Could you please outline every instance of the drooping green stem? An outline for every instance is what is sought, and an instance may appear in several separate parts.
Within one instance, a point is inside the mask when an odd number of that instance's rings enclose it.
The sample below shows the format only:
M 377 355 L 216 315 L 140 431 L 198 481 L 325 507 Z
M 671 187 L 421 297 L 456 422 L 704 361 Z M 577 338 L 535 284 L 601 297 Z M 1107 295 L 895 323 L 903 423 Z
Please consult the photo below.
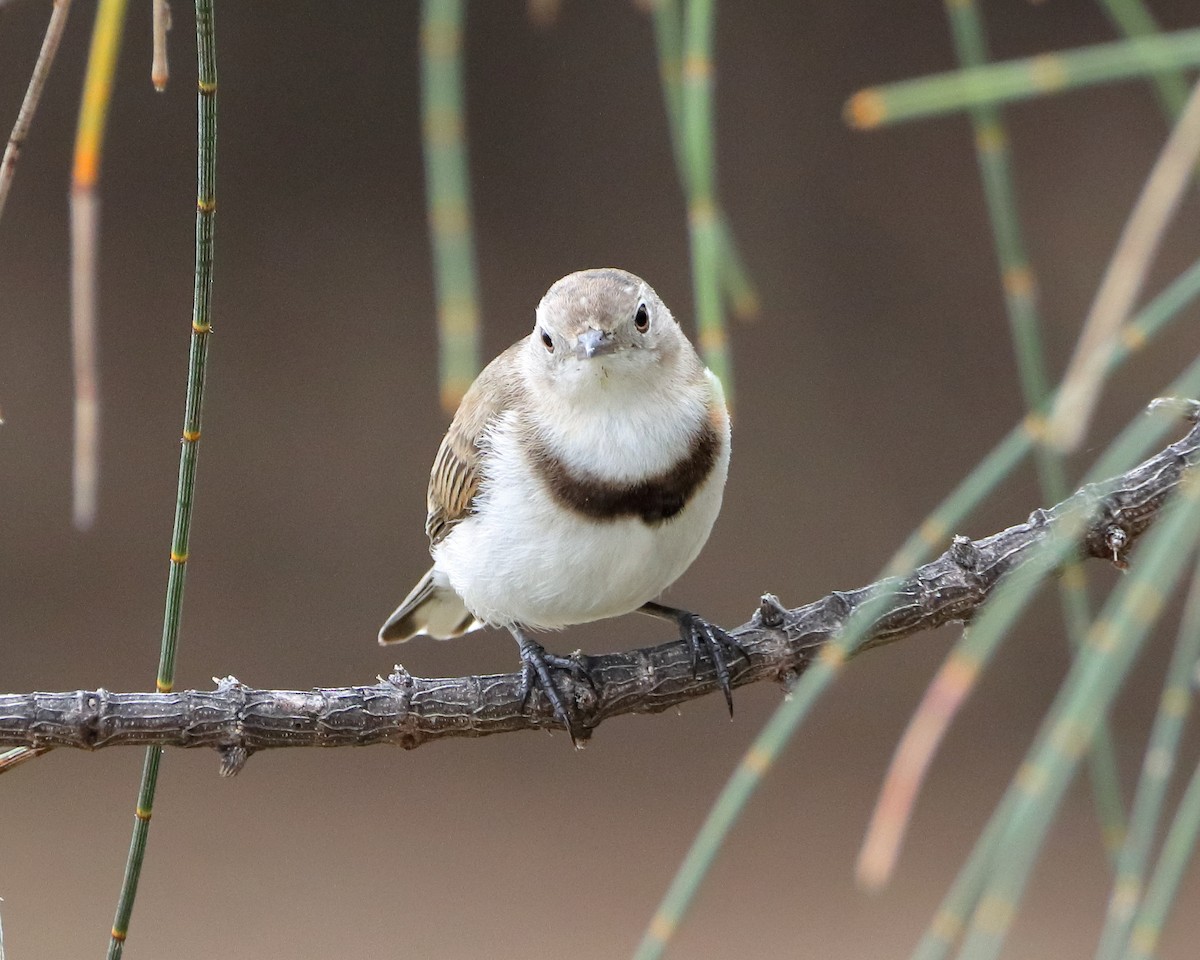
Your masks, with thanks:
M 863 129 L 955 112 L 979 105 L 1003 103 L 1170 70 L 1193 67 L 1200 63 L 1200 29 L 1190 29 L 1013 60 L 865 89 L 853 95 L 846 104 L 846 117 L 851 126 Z
M 1110 19 L 1128 39 L 1158 35 L 1161 30 L 1153 15 L 1141 0 L 1100 0 L 1100 4 Z M 1152 77 L 1159 98 L 1168 119 L 1173 121 L 1181 111 L 1189 90 L 1189 86 L 1181 71 L 1177 70 L 1155 72 Z
M 1200 481 L 1193 477 L 1183 482 L 1170 512 L 1147 536 L 1132 572 L 1119 584 L 1089 631 L 1087 645 L 1078 655 L 1009 790 L 1015 799 L 996 849 L 992 877 L 982 893 L 966 935 L 961 954 L 962 960 L 991 960 L 999 955 L 1037 854 L 1086 747 L 1121 686 L 1173 586 L 1182 573 L 1184 558 L 1193 550 L 1200 535 Z
M 465 0 L 423 0 L 421 18 L 421 101 L 427 213 L 432 248 L 438 317 L 440 388 L 442 406 L 452 413 L 480 369 L 480 338 L 478 287 L 472 229 L 469 170 L 465 136 L 464 73 L 461 53 L 466 9 Z
M 779 706 L 718 796 L 655 913 L 635 954 L 635 960 L 654 960 L 661 956 L 694 898 L 734 823 L 786 744 L 814 704 L 837 676 L 839 666 L 861 643 L 875 610 L 869 603 L 847 625 L 840 642 L 827 646 L 829 651 L 803 675 L 791 698 Z M 884 567 L 883 576 L 902 576 L 914 569 L 942 545 L 962 519 L 1016 468 L 1033 446 L 1033 435 L 1026 421 L 1018 424 L 924 521 Z M 1115 368 L 1164 330 L 1200 292 L 1200 260 L 1134 318 L 1111 362 Z M 956 904 L 964 904 L 958 913 L 969 911 L 975 900 L 967 883 L 953 901 L 948 902 L 947 915 L 952 914 Z M 988 861 L 982 854 L 971 857 L 985 867 Z M 1128 443 L 1120 448 L 1123 455 L 1131 456 Z M 1173 386 L 1180 389 L 1190 386 L 1186 379 Z
M 211 299 L 213 271 L 213 246 L 216 203 L 215 186 L 217 131 L 217 84 L 213 0 L 196 0 L 196 28 L 198 63 L 198 98 L 197 191 L 195 236 L 195 278 L 186 399 L 161 648 L 156 687 L 164 693 L 173 688 L 192 515 L 198 447 L 201 434 L 207 352 L 212 329 Z M 116 960 L 121 956 L 135 899 L 149 832 L 162 749 L 152 747 L 147 750 L 135 814 L 134 829 L 108 951 L 109 960 Z
M 913 955 L 914 960 L 942 960 L 966 925 L 967 916 L 974 910 L 979 923 L 994 931 L 1006 928 L 1012 917 L 1004 913 L 1003 903 L 1015 909 L 1015 898 L 997 897 L 985 906 L 984 888 L 1007 846 L 1015 842 L 1010 830 L 1024 796 L 1015 783 L 1009 787 L 948 894 L 943 900 Z M 963 642 L 965 649 L 959 653 L 983 669 L 991 659 L 1005 631 L 1032 598 L 1047 577 L 1071 554 L 1071 525 L 1064 525 L 1061 536 L 1045 545 L 1037 564 L 1030 562 L 1001 584 Z M 1170 425 L 1162 419 L 1141 416 L 1128 425 L 1092 468 L 1084 482 L 1091 482 L 1107 475 L 1103 472 L 1135 461 Z M 1196 361 L 1166 389 L 1165 395 L 1178 396 L 1200 390 L 1200 361 Z M 1076 659 L 1076 667 L 1089 652 L 1087 645 Z M 1088 636 L 1094 636 L 1097 628 L 1094 623 Z
M 1130 827 L 1117 859 L 1117 875 L 1110 895 L 1104 927 L 1095 960 L 1118 960 L 1126 946 L 1134 916 L 1144 889 L 1144 879 L 1170 778 L 1175 768 L 1184 725 L 1192 705 L 1193 672 L 1200 661 L 1200 570 L 1198 566 L 1190 591 L 1176 645 L 1171 659 L 1145 754 L 1132 808 Z
M 1037 279 L 1029 259 L 1022 234 L 1007 135 L 998 107 L 982 104 L 969 109 L 977 155 L 1025 404 L 1031 413 L 1041 409 L 1048 399 L 1049 387 L 1037 300 Z M 1105 846 L 1114 855 L 1124 833 L 1124 812 L 1111 733 L 1106 722 L 1100 726 L 1089 756 L 1089 770 Z M 958 60 L 964 68 L 980 68 L 987 63 L 987 45 L 982 20 L 974 0 L 945 0 Z M 1078 651 L 1091 618 L 1082 564 L 1075 564 L 1059 581 L 1059 596 L 1070 649 Z M 1035 460 L 1043 501 L 1056 504 L 1068 494 L 1063 455 L 1040 443 L 1035 448 Z
M 715 190 L 716 183 L 712 53 L 716 0 L 686 0 L 683 25 L 684 49 L 681 102 L 683 152 L 687 168 L 688 210 L 693 288 L 700 349 L 706 363 L 723 383 L 727 399 L 733 401 L 732 369 L 729 356 L 723 302 L 720 293 L 720 233 Z
M 1162 928 L 1176 897 L 1187 867 L 1195 850 L 1200 832 L 1200 764 L 1190 780 L 1165 839 L 1160 857 L 1150 881 L 1146 896 L 1135 920 L 1125 960 L 1150 960 L 1155 954 Z
M 686 196 L 691 196 L 687 181 L 689 169 L 683 146 L 683 105 L 682 82 L 683 55 L 682 14 L 678 0 L 654 0 L 652 10 L 662 89 L 678 178 Z M 727 217 L 717 197 L 716 210 L 721 285 L 735 316 L 744 319 L 756 316 L 759 306 L 758 295 L 741 258 Z

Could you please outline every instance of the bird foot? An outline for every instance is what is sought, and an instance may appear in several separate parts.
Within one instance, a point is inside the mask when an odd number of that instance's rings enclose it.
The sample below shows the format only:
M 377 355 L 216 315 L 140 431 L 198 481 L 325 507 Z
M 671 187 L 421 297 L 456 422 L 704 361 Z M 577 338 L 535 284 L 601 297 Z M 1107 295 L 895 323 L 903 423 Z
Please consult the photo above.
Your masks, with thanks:
M 698 674 L 702 657 L 706 655 L 713 665 L 717 683 L 724 696 L 730 716 L 734 716 L 729 664 L 732 660 L 739 656 L 749 659 L 746 650 L 738 640 L 719 627 L 690 612 L 656 603 L 647 603 L 641 609 L 643 613 L 677 622 L 682 639 L 690 651 L 693 674 Z
M 573 657 L 564 657 L 551 653 L 520 630 L 513 628 L 513 633 L 518 642 L 522 664 L 519 693 L 523 708 L 528 705 L 528 700 L 535 686 L 540 688 L 551 704 L 556 718 L 566 729 L 574 746 L 579 748 L 581 739 L 573 723 L 562 693 L 555 683 L 552 671 L 556 670 L 570 674 L 574 680 L 587 684 L 595 692 L 595 686 L 585 666 L 580 659 Z

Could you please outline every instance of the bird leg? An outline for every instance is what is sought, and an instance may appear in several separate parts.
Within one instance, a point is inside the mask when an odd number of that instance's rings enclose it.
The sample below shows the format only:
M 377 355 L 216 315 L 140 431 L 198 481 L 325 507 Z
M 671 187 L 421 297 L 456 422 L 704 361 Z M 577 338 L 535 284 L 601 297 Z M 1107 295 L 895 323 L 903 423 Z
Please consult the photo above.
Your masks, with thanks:
M 575 747 L 579 747 L 580 743 L 563 698 L 553 679 L 551 669 L 569 672 L 576 680 L 585 682 L 594 689 L 594 685 L 583 664 L 575 658 L 563 657 L 547 652 L 543 646 L 528 636 L 519 625 L 511 625 L 509 629 L 519 645 L 522 667 L 522 677 L 519 693 L 524 708 L 535 685 L 540 688 L 552 705 L 555 716 L 565 727 Z
M 693 613 L 654 602 L 648 602 L 639 608 L 639 612 L 676 623 L 682 639 L 690 650 L 693 674 L 698 674 L 701 654 L 706 652 L 713 665 L 717 683 L 723 694 L 731 717 L 733 710 L 729 665 L 731 659 L 739 655 L 746 657 L 746 651 L 738 641 L 723 630 Z

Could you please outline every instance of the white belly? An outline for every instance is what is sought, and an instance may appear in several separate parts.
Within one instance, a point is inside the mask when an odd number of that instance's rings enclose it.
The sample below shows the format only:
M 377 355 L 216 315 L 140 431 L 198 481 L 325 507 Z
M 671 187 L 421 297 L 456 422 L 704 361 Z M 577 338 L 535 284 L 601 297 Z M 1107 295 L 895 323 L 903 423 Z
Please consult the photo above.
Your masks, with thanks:
M 554 629 L 629 613 L 660 594 L 690 566 L 707 539 L 720 508 L 728 466 L 727 442 L 710 474 L 679 514 L 664 522 L 649 525 L 636 516 L 601 522 L 579 515 L 554 500 L 516 451 L 511 432 L 500 430 L 493 437 L 488 470 L 473 515 L 459 523 L 434 550 L 435 566 L 479 619 L 495 626 L 517 623 L 536 629 Z

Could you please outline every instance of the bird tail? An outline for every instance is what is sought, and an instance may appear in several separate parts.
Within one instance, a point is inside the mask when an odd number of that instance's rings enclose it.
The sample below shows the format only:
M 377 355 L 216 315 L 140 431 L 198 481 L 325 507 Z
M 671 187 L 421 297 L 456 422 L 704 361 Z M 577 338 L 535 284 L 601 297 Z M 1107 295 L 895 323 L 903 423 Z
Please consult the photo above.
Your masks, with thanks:
M 378 636 L 380 644 L 402 642 L 418 635 L 426 635 L 439 639 L 450 639 L 484 626 L 466 607 L 463 601 L 444 579 L 430 569 L 383 625 Z

